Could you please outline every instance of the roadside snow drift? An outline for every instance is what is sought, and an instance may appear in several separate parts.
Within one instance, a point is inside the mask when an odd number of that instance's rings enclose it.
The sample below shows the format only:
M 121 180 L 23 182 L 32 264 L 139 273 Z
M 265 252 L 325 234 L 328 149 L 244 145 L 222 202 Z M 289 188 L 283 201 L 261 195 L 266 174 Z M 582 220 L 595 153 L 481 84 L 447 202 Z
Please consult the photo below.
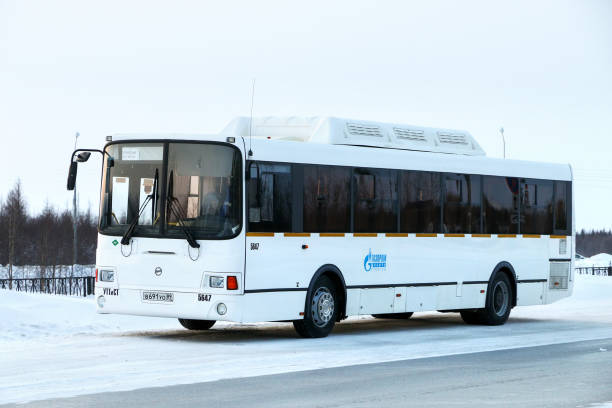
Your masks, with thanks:
M 303 370 L 485 351 L 608 338 L 612 337 L 612 277 L 578 276 L 573 297 L 551 305 L 514 308 L 508 324 L 499 327 L 466 326 L 456 314 L 418 313 L 408 321 L 377 319 L 366 317 L 350 319 L 338 325 L 330 337 L 322 339 L 301 339 L 296 336 L 291 324 L 270 324 L 246 325 L 219 323 L 207 332 L 192 332 L 182 329 L 176 320 L 168 319 L 96 314 L 92 298 L 85 299 L 48 295 L 19 293 L 0 290 L 0 403 L 18 402 L 101 392 L 190 383 Z

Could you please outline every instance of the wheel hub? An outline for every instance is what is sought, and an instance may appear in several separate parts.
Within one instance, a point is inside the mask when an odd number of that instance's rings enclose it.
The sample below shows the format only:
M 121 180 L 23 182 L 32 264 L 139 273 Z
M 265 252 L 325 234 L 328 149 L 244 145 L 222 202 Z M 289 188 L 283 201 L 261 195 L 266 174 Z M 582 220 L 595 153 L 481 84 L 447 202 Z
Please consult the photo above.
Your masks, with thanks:
M 493 292 L 493 307 L 494 311 L 497 316 L 504 316 L 509 306 L 509 290 L 506 284 L 502 280 L 495 285 Z
M 311 308 L 313 320 L 317 326 L 322 327 L 328 324 L 333 317 L 335 308 L 334 299 L 329 289 L 325 287 L 322 287 L 317 289 L 313 297 Z

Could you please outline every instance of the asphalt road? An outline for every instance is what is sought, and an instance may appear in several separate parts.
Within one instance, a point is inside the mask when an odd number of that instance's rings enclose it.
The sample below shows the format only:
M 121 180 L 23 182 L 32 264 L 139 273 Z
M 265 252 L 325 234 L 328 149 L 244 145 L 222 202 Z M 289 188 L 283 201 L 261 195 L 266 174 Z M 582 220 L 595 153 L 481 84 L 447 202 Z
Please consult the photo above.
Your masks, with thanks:
M 477 407 L 481 406 L 510 407 L 592 407 L 612 400 L 612 339 L 571 343 L 383 363 L 352 366 L 183 385 L 86 395 L 71 398 L 47 400 L 2 407 L 126 407 L 130 406 L 163 407 L 376 407 Z

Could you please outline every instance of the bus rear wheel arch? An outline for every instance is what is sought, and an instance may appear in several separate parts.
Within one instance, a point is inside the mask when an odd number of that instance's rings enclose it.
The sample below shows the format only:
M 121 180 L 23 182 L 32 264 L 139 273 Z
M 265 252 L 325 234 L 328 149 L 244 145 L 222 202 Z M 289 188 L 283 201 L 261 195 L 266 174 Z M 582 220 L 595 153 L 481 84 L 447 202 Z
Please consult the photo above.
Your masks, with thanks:
M 516 303 L 516 285 L 512 281 L 507 270 L 502 269 L 495 272 L 489 282 L 486 295 L 485 308 L 474 310 L 465 310 L 460 312 L 461 316 L 465 323 L 470 324 L 493 325 L 503 325 L 508 319 L 512 308 Z

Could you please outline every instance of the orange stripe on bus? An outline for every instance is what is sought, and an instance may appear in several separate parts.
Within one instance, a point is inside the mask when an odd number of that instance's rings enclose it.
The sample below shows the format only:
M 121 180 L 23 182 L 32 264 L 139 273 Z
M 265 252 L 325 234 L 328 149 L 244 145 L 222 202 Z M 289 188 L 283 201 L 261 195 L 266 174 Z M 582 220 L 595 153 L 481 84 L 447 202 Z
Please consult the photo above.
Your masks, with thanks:
M 540 238 L 541 236 L 542 235 L 532 234 L 523 234 L 522 237 L 525 238 Z
M 287 237 L 309 237 L 312 235 L 309 233 L 284 233 L 284 236 Z
M 445 232 L 444 237 L 465 237 L 465 234 L 457 233 L 446 233 Z
M 408 237 L 408 233 L 386 233 L 385 236 L 388 237 Z
M 498 234 L 497 237 L 500 238 L 515 238 L 518 236 L 515 234 Z
M 346 235 L 343 233 L 320 233 L 319 236 L 322 237 L 343 237 Z
M 433 233 L 416 233 L 415 236 L 418 237 L 437 237 L 437 234 Z
M 245 235 L 255 237 L 273 237 L 275 233 L 271 232 L 249 232 Z
M 377 233 L 353 233 L 353 236 L 356 237 L 377 237 Z
M 478 238 L 490 238 L 491 236 L 491 234 L 471 234 L 471 237 Z
M 550 238 L 555 239 L 563 239 L 567 238 L 567 236 L 561 235 L 550 235 Z

